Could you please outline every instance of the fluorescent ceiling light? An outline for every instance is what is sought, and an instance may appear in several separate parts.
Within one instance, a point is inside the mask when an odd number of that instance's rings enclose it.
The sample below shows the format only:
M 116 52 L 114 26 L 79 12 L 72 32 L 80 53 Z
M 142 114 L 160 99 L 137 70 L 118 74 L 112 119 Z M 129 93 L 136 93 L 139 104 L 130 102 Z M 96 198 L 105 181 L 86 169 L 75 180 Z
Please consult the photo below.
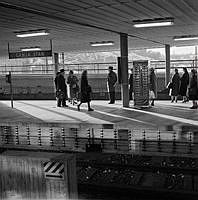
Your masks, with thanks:
M 172 38 L 176 41 L 180 41 L 191 40 L 198 40 L 198 35 L 185 35 L 183 36 L 176 36 Z
M 49 35 L 49 31 L 43 29 L 39 29 L 37 30 L 33 30 L 25 31 L 15 32 L 17 37 L 23 37 L 21 38 L 26 37 L 40 36 Z
M 114 42 L 112 41 L 104 41 L 100 42 L 90 42 L 90 45 L 93 46 L 110 46 L 114 45 Z
M 133 26 L 137 28 L 150 27 L 166 26 L 169 26 L 174 24 L 174 22 L 173 18 L 156 18 L 158 19 L 153 19 L 139 20 L 135 20 L 133 21 L 134 25 Z
M 21 51 L 25 52 L 30 51 L 38 51 L 42 49 L 39 47 L 23 47 L 25 48 L 21 48 Z

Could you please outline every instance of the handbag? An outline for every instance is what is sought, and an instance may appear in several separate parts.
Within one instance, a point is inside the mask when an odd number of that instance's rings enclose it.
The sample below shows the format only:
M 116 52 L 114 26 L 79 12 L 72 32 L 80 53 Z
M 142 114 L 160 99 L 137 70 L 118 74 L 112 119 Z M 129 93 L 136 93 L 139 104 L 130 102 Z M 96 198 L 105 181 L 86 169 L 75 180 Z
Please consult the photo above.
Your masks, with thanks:
M 59 91 L 56 91 L 56 97 L 59 99 L 63 99 L 64 97 L 64 92 L 60 91 L 62 90 L 57 90 Z

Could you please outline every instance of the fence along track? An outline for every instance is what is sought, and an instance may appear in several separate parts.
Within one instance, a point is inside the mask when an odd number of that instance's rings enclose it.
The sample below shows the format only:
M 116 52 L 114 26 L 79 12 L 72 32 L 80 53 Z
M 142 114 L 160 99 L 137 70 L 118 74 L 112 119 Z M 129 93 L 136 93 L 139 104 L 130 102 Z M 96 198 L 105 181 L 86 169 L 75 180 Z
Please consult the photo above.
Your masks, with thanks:
M 180 154 L 183 155 L 195 156 L 198 155 L 198 142 L 193 140 L 193 132 L 186 132 L 186 139 L 180 139 L 179 134 L 173 131 L 147 130 L 115 129 L 91 128 L 87 129 L 79 128 L 57 127 L 45 127 L 21 125 L 0 125 L 0 143 L 2 148 L 14 149 L 28 149 L 60 151 L 70 151 L 85 152 L 87 147 L 97 145 L 101 152 L 124 153 L 144 153 L 142 154 L 151 153 L 156 153 L 176 155 Z

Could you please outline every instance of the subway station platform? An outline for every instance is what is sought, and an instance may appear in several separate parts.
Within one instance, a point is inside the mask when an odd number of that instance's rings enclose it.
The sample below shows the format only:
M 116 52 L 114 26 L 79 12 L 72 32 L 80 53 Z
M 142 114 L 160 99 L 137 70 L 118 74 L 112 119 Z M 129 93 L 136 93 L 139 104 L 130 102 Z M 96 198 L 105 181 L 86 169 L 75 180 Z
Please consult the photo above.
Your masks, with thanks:
M 14 123 L 33 124 L 31 123 L 54 125 L 59 125 L 64 124 L 64 126 L 89 127 L 107 127 L 118 128 L 141 129 L 151 129 L 170 130 L 181 129 L 185 127 L 196 130 L 198 127 L 198 110 L 190 109 L 193 103 L 189 102 L 185 103 L 180 102 L 176 103 L 172 103 L 169 101 L 156 101 L 154 107 L 142 109 L 135 109 L 132 101 L 129 108 L 122 108 L 122 101 L 118 101 L 114 104 L 108 104 L 108 101 L 92 101 L 91 104 L 95 111 L 89 112 L 87 110 L 87 104 L 82 104 L 80 112 L 77 110 L 77 106 L 75 106 L 68 104 L 70 106 L 65 108 L 56 106 L 56 101 L 49 101 L 14 101 L 14 108 L 11 108 L 10 101 L 0 101 L 0 121 L 5 124 Z

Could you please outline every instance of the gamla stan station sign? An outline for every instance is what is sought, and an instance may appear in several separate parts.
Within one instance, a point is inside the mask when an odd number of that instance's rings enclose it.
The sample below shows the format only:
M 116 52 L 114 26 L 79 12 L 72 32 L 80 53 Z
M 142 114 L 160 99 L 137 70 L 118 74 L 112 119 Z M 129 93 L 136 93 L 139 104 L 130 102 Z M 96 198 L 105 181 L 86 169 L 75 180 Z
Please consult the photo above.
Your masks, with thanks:
M 32 51 L 16 52 L 9 52 L 9 59 L 25 58 L 40 57 L 48 57 L 52 56 L 52 50 L 44 50 L 40 51 Z

